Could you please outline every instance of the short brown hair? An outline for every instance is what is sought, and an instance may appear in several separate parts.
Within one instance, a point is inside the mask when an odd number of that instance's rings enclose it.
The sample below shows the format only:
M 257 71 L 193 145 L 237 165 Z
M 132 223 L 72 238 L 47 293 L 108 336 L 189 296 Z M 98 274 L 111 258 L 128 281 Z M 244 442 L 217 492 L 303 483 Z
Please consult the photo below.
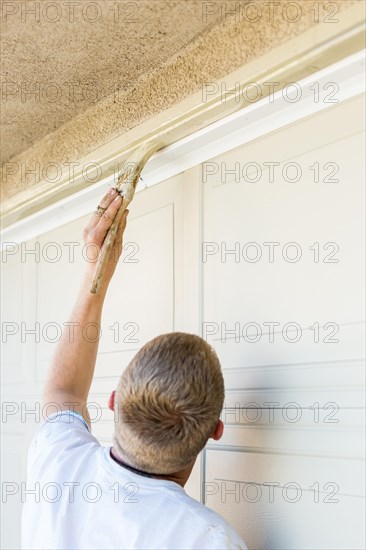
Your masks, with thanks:
M 196 457 L 215 430 L 223 406 L 224 396 L 224 383 L 219 360 L 213 348 L 197 335 L 179 332 L 174 332 L 159 336 L 145 344 L 134 357 L 120 378 L 115 398 L 115 422 L 114 445 L 117 452 L 127 463 L 146 472 L 158 474 L 169 474 L 177 472 L 189 465 Z

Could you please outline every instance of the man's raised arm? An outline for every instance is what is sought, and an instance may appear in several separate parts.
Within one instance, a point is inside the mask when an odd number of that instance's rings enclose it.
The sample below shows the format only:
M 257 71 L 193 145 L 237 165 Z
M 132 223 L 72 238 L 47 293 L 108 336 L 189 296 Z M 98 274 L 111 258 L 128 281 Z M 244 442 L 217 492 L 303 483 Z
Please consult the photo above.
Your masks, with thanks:
M 100 204 L 102 210 L 98 213 L 94 213 L 83 234 L 85 244 L 89 245 L 88 250 L 89 262 L 73 309 L 69 321 L 74 331 L 64 331 L 52 357 L 44 394 L 44 403 L 56 403 L 62 409 L 70 409 L 81 413 L 90 426 L 90 420 L 86 405 L 89 392 L 93 377 L 99 341 L 102 310 L 107 290 L 122 251 L 122 240 L 128 213 L 127 209 L 121 220 L 114 246 L 111 252 L 107 266 L 97 294 L 91 294 L 89 290 L 92 280 L 96 261 L 102 247 L 104 239 L 117 211 L 121 204 L 121 198 L 114 189 L 110 189 Z M 104 214 L 100 214 L 105 209 Z

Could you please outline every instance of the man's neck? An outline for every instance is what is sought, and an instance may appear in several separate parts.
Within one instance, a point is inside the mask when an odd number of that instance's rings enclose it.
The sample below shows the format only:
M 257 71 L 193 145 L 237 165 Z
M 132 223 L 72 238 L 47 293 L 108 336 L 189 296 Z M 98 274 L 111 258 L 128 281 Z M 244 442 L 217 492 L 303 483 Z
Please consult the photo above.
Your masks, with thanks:
M 132 469 L 138 474 L 142 475 L 146 474 L 149 477 L 171 481 L 172 481 L 184 487 L 190 475 L 194 465 L 195 461 L 194 460 L 191 464 L 184 469 L 178 472 L 171 474 L 167 475 L 161 474 L 152 474 L 148 473 L 138 470 L 133 467 Z M 126 465 L 122 459 L 112 446 L 110 450 L 112 456 L 117 462 L 121 464 L 121 466 Z M 127 467 L 131 465 L 126 464 Z

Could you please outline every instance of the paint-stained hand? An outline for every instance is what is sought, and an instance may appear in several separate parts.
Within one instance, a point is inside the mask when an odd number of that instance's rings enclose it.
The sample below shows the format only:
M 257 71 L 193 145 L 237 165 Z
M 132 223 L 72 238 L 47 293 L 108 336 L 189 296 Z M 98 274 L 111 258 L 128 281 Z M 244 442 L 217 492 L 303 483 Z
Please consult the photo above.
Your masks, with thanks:
M 89 223 L 85 228 L 83 232 L 83 236 L 86 247 L 84 255 L 88 262 L 88 271 L 94 272 L 95 267 L 95 263 L 98 259 L 103 249 L 103 244 L 108 231 L 121 204 L 122 198 L 117 193 L 115 189 L 110 188 L 99 204 L 99 206 L 106 211 L 100 215 L 100 213 L 94 212 Z M 122 253 L 123 239 L 123 235 L 127 222 L 128 210 L 126 210 L 121 218 L 116 237 L 106 268 L 103 278 L 108 281 L 112 277 L 117 263 Z

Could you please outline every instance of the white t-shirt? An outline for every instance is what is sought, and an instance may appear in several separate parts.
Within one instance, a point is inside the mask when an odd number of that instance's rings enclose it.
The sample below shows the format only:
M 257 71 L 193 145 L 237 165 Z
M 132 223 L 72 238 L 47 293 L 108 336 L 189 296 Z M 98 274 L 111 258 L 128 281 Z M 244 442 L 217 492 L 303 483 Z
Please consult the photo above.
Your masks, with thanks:
M 29 449 L 27 490 L 34 491 L 26 494 L 22 522 L 22 549 L 54 549 L 81 550 L 134 549 L 138 550 L 209 549 L 247 549 L 246 545 L 233 528 L 218 514 L 187 495 L 182 487 L 175 482 L 142 476 L 121 466 L 110 457 L 110 447 L 103 447 L 90 432 L 83 418 L 76 413 L 65 411 L 50 416 L 38 430 Z

